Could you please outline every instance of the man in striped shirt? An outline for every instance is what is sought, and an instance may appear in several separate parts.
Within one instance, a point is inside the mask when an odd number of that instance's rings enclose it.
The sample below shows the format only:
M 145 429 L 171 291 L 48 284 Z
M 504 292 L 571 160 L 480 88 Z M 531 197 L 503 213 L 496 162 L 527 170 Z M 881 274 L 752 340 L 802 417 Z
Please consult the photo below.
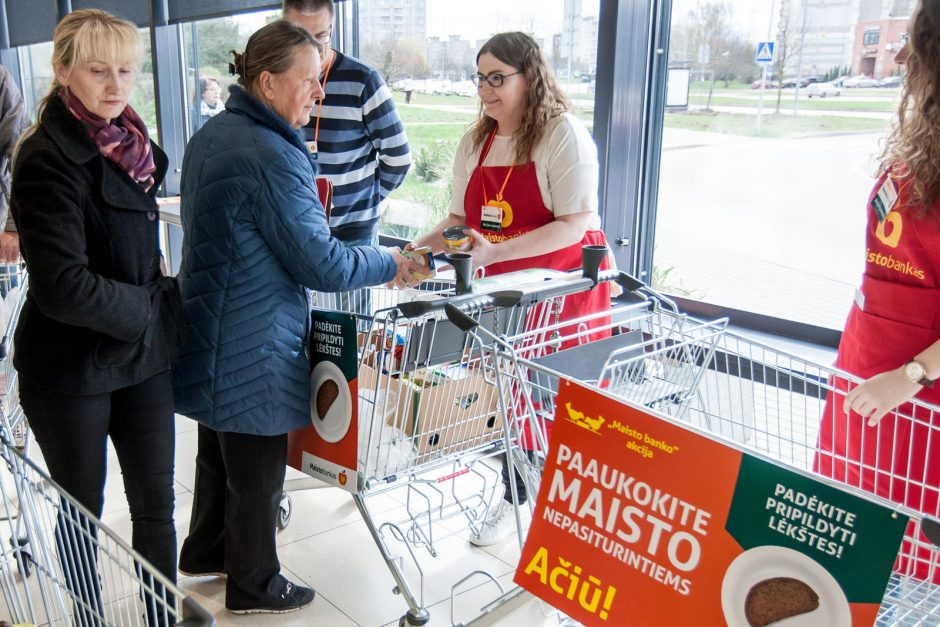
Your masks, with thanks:
M 306 29 L 323 47 L 321 82 L 326 96 L 318 105 L 305 131 L 306 137 L 317 157 L 320 167 L 320 175 L 330 180 L 334 186 L 330 226 L 333 236 L 349 245 L 370 245 L 378 243 L 377 227 L 380 216 L 380 202 L 403 182 L 411 163 L 411 156 L 405 132 L 388 88 L 379 73 L 358 60 L 332 49 L 330 45 L 334 20 L 333 0 L 283 0 L 283 16 Z

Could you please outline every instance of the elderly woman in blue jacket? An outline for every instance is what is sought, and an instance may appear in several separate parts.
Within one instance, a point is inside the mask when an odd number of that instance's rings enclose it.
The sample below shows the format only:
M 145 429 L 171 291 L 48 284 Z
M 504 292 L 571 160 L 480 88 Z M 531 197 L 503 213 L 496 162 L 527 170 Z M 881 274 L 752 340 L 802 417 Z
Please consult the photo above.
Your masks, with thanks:
M 288 432 L 309 424 L 308 358 L 304 348 L 308 309 L 305 288 L 323 291 L 350 289 L 387 282 L 416 283 L 411 273 L 420 269 L 397 253 L 380 247 L 347 247 L 331 236 L 315 185 L 317 169 L 297 130 L 307 122 L 316 100 L 321 97 L 319 46 L 306 31 L 285 21 L 275 21 L 250 37 L 244 55 L 234 54 L 239 86 L 232 86 L 225 111 L 212 118 L 189 142 L 183 162 L 181 215 L 184 237 L 180 283 L 191 336 L 173 374 L 177 412 L 199 421 L 195 498 L 189 533 L 180 553 L 180 572 L 195 575 L 226 575 L 226 608 L 235 613 L 281 613 L 301 609 L 314 599 L 314 590 L 290 583 L 281 575 L 275 542 L 275 522 L 285 474 Z

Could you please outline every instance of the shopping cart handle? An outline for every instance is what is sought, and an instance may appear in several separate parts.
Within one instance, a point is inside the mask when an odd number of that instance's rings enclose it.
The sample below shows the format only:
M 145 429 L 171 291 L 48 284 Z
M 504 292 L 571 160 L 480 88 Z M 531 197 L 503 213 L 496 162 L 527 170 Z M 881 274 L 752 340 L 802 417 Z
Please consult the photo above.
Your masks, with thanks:
M 461 330 L 466 333 L 477 327 L 480 322 L 469 315 L 457 306 L 451 303 L 446 303 L 444 309 L 449 320 Z
M 936 546 L 940 547 L 940 522 L 936 519 L 924 516 L 921 521 L 921 529 L 924 535 Z
M 523 294 L 519 291 L 508 290 L 486 294 L 478 294 L 470 293 L 462 295 L 447 297 L 431 301 L 415 301 L 399 303 L 396 308 L 407 318 L 415 318 L 433 311 L 444 309 L 447 304 L 453 304 L 459 306 L 462 311 L 477 311 L 488 306 L 495 306 L 501 308 L 515 307 L 521 303 Z
M 624 290 L 634 292 L 645 287 L 646 284 L 625 272 L 619 271 L 616 281 Z

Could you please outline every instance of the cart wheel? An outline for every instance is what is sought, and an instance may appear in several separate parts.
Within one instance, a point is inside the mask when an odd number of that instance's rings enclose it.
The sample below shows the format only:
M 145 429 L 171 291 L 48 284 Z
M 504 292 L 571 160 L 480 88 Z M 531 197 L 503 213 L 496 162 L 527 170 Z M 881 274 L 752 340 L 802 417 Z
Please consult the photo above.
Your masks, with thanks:
M 25 536 L 17 538 L 11 536 L 9 543 L 14 550 L 19 552 L 20 558 L 17 563 L 21 576 L 25 579 L 31 576 L 33 560 L 30 552 L 24 549 L 29 545 L 29 539 Z
M 292 503 L 290 495 L 283 491 L 280 501 L 276 523 L 277 528 L 280 530 L 286 529 L 290 520 L 292 512 Z
M 409 610 L 409 612 L 402 616 L 399 622 L 399 627 L 420 627 L 426 625 L 430 620 L 430 616 L 427 610 L 422 608 L 415 610 Z

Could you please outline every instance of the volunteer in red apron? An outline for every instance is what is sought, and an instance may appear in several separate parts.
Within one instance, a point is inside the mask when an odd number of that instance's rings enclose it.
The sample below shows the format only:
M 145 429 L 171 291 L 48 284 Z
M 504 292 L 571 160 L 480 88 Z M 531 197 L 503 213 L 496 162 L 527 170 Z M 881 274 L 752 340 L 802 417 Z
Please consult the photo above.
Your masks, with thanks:
M 477 73 L 472 77 L 482 104 L 479 119 L 459 143 L 455 157 L 453 191 L 448 217 L 414 242 L 415 246 L 430 245 L 436 252 L 443 249 L 442 233 L 446 227 L 464 225 L 471 227 L 473 263 L 489 276 L 529 268 L 543 268 L 567 271 L 581 267 L 581 245 L 606 243 L 597 212 L 598 170 L 596 148 L 587 129 L 571 112 L 573 106 L 557 84 L 550 68 L 535 41 L 525 33 L 501 33 L 491 38 L 477 54 Z M 564 305 L 549 320 L 562 322 L 610 309 L 610 284 L 604 283 L 590 291 L 565 297 Z M 495 544 L 515 529 L 509 473 L 504 470 L 505 498 L 470 542 L 479 545 Z M 604 316 L 587 323 L 575 323 L 561 330 L 564 348 L 610 335 L 609 329 L 572 337 L 575 332 L 594 329 L 610 321 Z M 522 503 L 528 498 L 517 475 L 518 497 Z
M 882 173 L 868 202 L 865 272 L 841 340 L 836 366 L 866 380 L 846 393 L 844 380 L 837 383 L 843 394 L 829 396 L 822 420 L 814 469 L 826 476 L 937 517 L 940 476 L 940 421 L 921 408 L 915 412 L 910 399 L 940 405 L 940 386 L 933 383 L 940 375 L 940 177 L 940 164 L 928 161 L 940 141 L 940 119 L 933 104 L 931 120 L 924 119 L 924 101 L 940 87 L 933 82 L 940 64 L 940 49 L 933 42 L 940 40 L 940 5 L 930 2 L 928 8 L 920 7 L 908 23 L 910 39 L 897 54 L 896 62 L 909 65 L 901 105 L 905 114 L 890 136 L 882 158 Z M 930 564 L 930 551 L 913 547 L 912 541 L 930 542 L 909 532 L 901 556 L 895 568 L 903 575 L 940 582 L 940 564 Z
M 474 241 L 474 266 L 485 267 L 486 276 L 530 268 L 543 268 L 567 271 L 581 267 L 581 249 L 583 245 L 607 245 L 603 231 L 588 228 L 576 243 L 542 254 L 517 258 L 501 256 L 499 247 L 508 248 L 504 243 L 528 234 L 533 238 L 540 236 L 537 229 L 555 222 L 554 214 L 546 207 L 540 192 L 535 165 L 532 161 L 506 166 L 483 166 L 495 138 L 497 129 L 494 128 L 488 138 L 471 177 L 464 196 L 465 223 L 476 231 L 470 235 Z M 559 313 L 558 321 L 572 320 L 610 307 L 609 283 L 601 283 L 595 289 L 567 296 Z M 562 342 L 561 349 L 610 335 L 609 328 L 583 336 L 576 336 L 577 324 L 560 330 L 561 336 L 569 339 Z M 610 318 L 595 318 L 584 323 L 583 327 L 592 328 L 609 323 Z M 525 242 L 521 242 L 516 249 L 525 250 Z M 601 268 L 608 269 L 608 263 L 605 259 Z M 486 259 L 507 259 L 486 263 Z

